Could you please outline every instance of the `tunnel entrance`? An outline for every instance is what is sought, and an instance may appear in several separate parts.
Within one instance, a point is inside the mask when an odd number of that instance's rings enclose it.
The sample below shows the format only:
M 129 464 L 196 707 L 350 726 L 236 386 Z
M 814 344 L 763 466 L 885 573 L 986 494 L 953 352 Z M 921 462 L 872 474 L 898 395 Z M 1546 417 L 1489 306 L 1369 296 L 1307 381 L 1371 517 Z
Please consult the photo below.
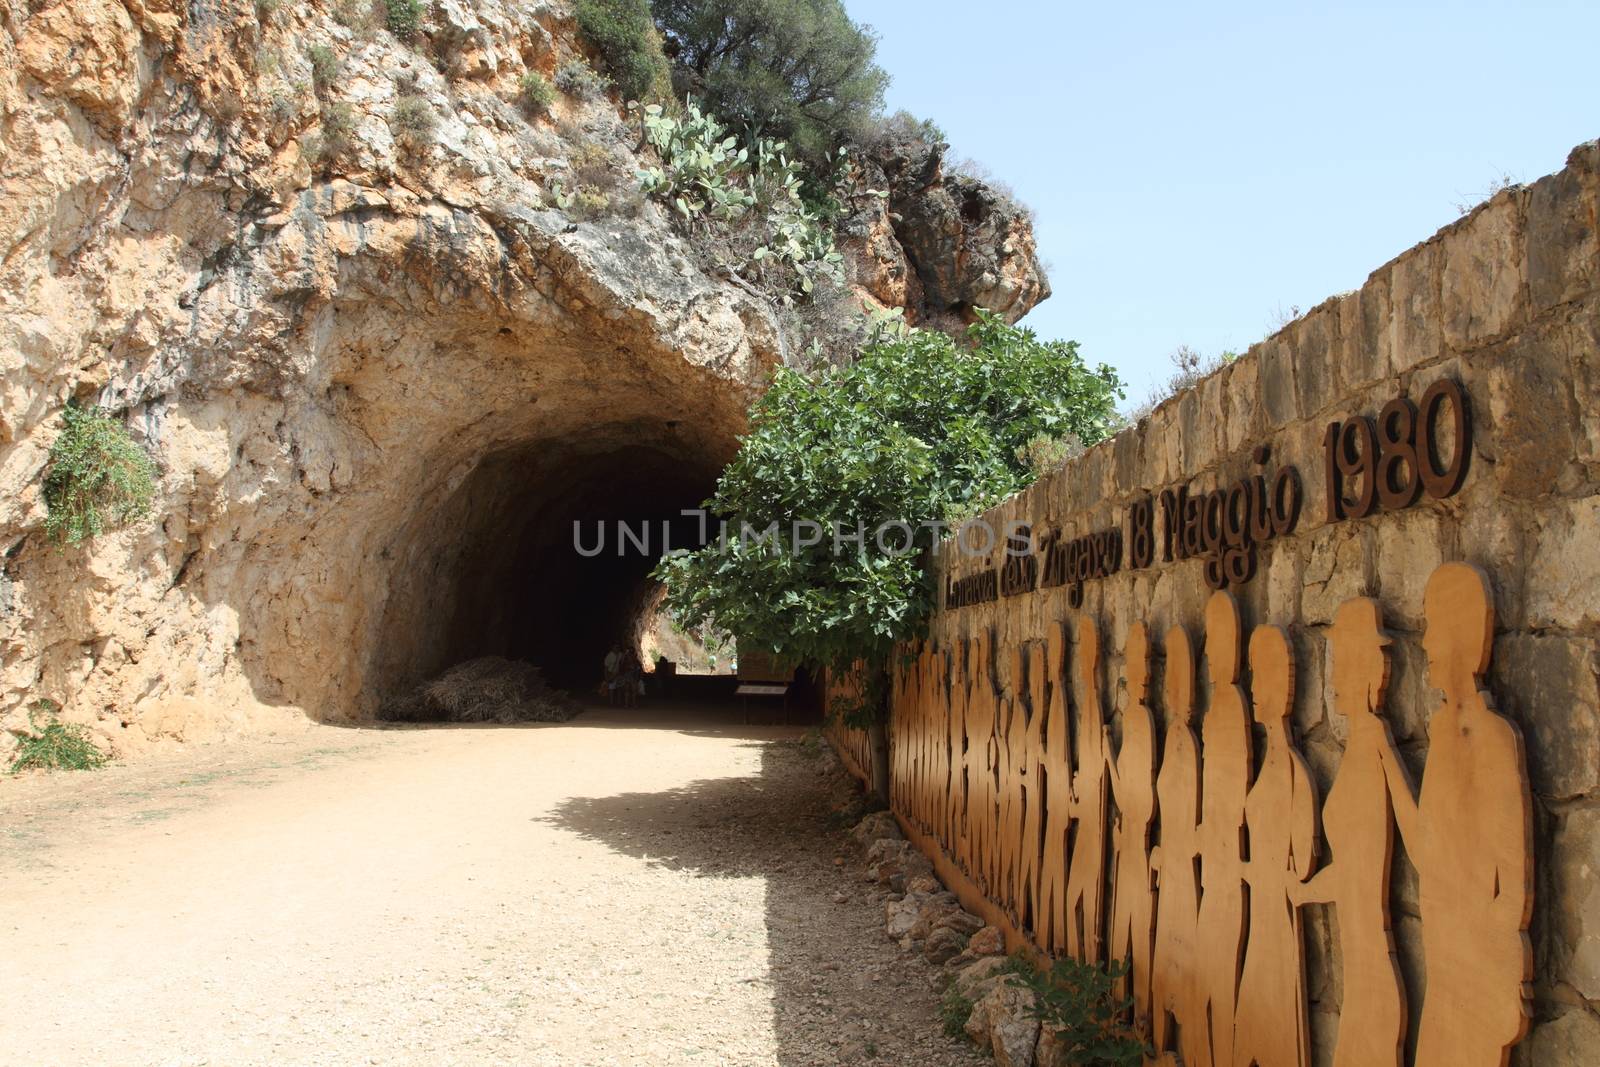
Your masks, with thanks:
M 468 660 L 494 655 L 536 664 L 550 684 L 583 698 L 591 696 L 602 678 L 605 654 L 615 644 L 636 648 L 660 598 L 649 574 L 666 549 L 698 547 L 702 524 L 691 512 L 710 496 L 721 464 L 661 442 L 617 443 L 617 433 L 563 441 L 535 441 L 504 448 L 483 457 L 397 538 L 398 564 L 388 598 L 373 681 L 389 697 Z

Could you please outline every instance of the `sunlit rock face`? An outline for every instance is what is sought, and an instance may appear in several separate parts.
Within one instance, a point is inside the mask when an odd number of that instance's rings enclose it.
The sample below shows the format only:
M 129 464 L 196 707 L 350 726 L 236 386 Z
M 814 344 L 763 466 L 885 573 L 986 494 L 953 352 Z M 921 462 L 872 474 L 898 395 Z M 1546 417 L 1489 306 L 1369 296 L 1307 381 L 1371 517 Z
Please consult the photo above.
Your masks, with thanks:
M 638 570 L 575 571 L 561 549 L 574 516 L 666 517 L 702 501 L 736 444 L 750 399 L 802 341 L 756 290 L 708 273 L 659 209 L 631 194 L 639 135 L 616 100 L 559 96 L 550 113 L 531 120 L 517 105 L 519 79 L 583 55 L 568 4 L 470 0 L 432 5 L 411 43 L 351 18 L 364 4 L 279 3 L 263 22 L 251 0 L 0 1 L 0 552 L 0 728 L 21 726 L 30 701 L 51 697 L 125 756 L 166 737 L 196 738 L 268 723 L 369 718 L 385 697 L 468 656 L 566 640 L 563 656 L 589 657 L 605 634 L 598 620 L 640 602 Z M 69 397 L 122 410 L 161 468 L 154 520 L 70 550 L 44 540 L 40 475 Z M 912 306 L 941 268 L 896 225 L 844 241 L 851 287 L 882 302 Z M 582 220 L 551 206 L 579 156 L 615 176 L 613 207 Z M 1016 319 L 1045 291 L 1038 279 L 1016 292 L 962 282 L 968 303 L 992 291 L 1007 318 Z M 425 100 L 437 123 L 425 138 L 405 137 L 400 99 Z M 339 60 L 332 82 L 314 77 L 311 55 L 325 47 Z M 330 151 L 329 115 L 348 129 L 348 148 Z

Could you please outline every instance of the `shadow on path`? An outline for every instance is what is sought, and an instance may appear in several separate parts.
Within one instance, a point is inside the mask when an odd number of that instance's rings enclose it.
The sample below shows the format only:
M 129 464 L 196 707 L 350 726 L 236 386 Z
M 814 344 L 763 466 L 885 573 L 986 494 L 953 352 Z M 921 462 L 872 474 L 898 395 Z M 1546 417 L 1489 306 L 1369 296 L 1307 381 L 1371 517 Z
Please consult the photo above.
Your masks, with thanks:
M 761 770 L 754 776 L 700 780 L 672 790 L 570 798 L 556 807 L 544 821 L 621 853 L 705 878 L 755 877 L 763 879 L 770 994 L 779 1064 L 788 1067 L 834 1064 L 979 1064 L 987 1062 L 966 1044 L 945 1037 L 940 1030 L 938 969 L 903 951 L 883 934 L 883 894 L 862 880 L 856 848 L 831 807 L 845 798 L 847 781 L 806 742 L 750 740 L 761 749 Z

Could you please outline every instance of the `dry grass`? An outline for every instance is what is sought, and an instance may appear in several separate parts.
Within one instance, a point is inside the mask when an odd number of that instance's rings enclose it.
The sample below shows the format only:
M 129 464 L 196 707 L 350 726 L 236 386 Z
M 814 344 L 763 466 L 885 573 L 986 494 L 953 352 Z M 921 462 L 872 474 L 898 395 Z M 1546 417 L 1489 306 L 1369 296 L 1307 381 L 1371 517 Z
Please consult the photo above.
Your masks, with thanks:
M 539 721 L 559 722 L 571 719 L 580 708 L 566 693 L 548 687 L 539 668 L 529 663 L 497 657 L 484 657 L 459 664 L 405 696 L 384 706 L 379 716 L 390 721 L 440 721 L 470 723 L 509 723 Z

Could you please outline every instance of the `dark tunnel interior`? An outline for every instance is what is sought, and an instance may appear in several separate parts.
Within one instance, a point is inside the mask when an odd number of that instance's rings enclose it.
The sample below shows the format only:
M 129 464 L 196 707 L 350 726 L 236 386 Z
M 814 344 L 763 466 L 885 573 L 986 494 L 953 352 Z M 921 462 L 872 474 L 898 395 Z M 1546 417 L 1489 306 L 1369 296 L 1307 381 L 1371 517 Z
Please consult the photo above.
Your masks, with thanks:
M 464 661 L 491 655 L 538 664 L 549 684 L 580 694 L 595 687 L 603 674 L 603 658 L 613 643 L 633 647 L 650 622 L 658 586 L 648 575 L 667 548 L 694 548 L 700 544 L 701 520 L 680 512 L 696 509 L 712 494 L 719 465 L 652 445 L 615 445 L 608 447 L 557 442 L 529 443 L 484 457 L 413 536 L 428 545 L 415 554 L 406 588 L 394 593 L 384 622 L 395 674 L 420 682 Z

